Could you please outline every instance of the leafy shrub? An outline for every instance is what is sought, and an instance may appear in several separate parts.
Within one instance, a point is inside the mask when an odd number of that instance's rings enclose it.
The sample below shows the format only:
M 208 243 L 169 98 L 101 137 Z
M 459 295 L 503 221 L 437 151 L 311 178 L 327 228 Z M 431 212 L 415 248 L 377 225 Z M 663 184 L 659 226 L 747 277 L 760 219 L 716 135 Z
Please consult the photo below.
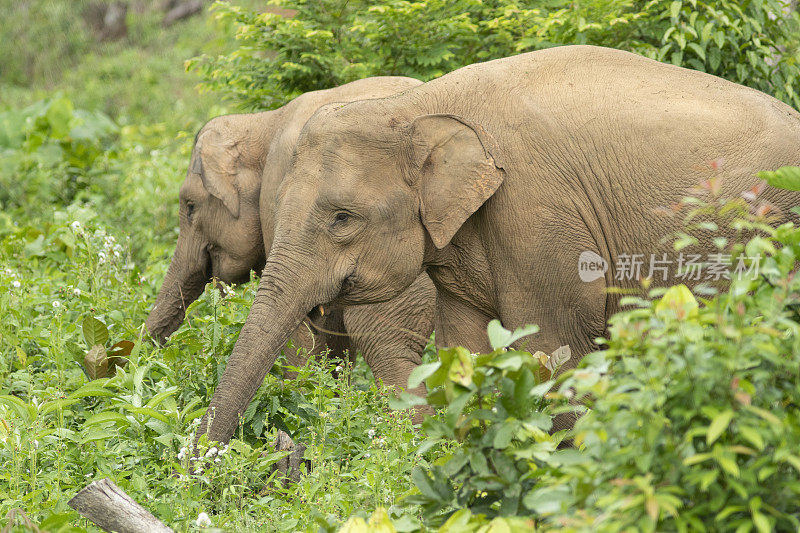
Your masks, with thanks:
M 556 9 L 527 29 L 518 50 L 561 44 L 592 44 L 629 50 L 653 59 L 709 73 L 762 91 L 800 108 L 800 76 L 797 71 L 800 60 L 800 30 L 798 13 L 789 11 L 789 2 L 783 0 L 719 1 L 687 0 L 591 0 L 584 2 L 574 2 Z
M 216 57 L 202 56 L 186 62 L 189 69 L 197 69 L 205 79 L 207 88 L 227 92 L 250 108 L 276 107 L 304 92 L 331 87 L 368 76 L 400 74 L 427 80 L 464 65 L 469 58 L 476 58 L 480 46 L 477 20 L 484 7 L 480 0 L 430 0 L 423 2 L 395 0 L 378 4 L 364 0 L 333 0 L 313 1 L 300 0 L 276 3 L 281 8 L 260 13 L 218 1 L 213 7 L 217 17 L 234 27 L 241 46 L 229 55 Z
M 800 108 L 800 77 L 797 72 L 800 34 L 797 13 L 788 13 L 788 3 L 782 0 L 767 0 L 707 2 L 699 0 L 545 0 L 521 2 L 512 0 L 429 0 L 421 1 L 393 0 L 376 5 L 362 0 L 324 0 L 316 3 L 303 0 L 278 0 L 279 10 L 260 13 L 224 2 L 214 4 L 215 16 L 233 26 L 241 46 L 229 55 L 196 57 L 186 65 L 202 74 L 207 89 L 222 92 L 248 108 L 274 108 L 303 92 L 326 88 L 374 75 L 407 75 L 426 81 L 462 66 L 532 50 L 567 44 L 593 44 L 629 50 L 665 62 L 708 72 L 762 90 Z
M 441 525 L 442 531 L 470 531 L 493 520 L 494 526 L 515 531 L 531 531 L 536 510 L 548 503 L 535 490 L 552 473 L 553 467 L 573 454 L 572 450 L 556 451 L 564 431 L 551 435 L 553 415 L 575 410 L 566 401 L 568 392 L 559 393 L 560 380 L 551 379 L 551 373 L 569 358 L 568 347 L 563 347 L 550 356 L 540 352 L 533 353 L 507 348 L 537 331 L 536 327 L 522 328 L 513 332 L 505 330 L 496 319 L 489 324 L 488 333 L 493 352 L 486 354 L 471 354 L 463 347 L 438 350 L 438 360 L 418 367 L 409 378 L 409 388 L 415 387 L 424 380 L 430 392 L 426 401 L 404 392 L 393 405 L 401 408 L 424 402 L 441 410 L 439 415 L 424 419 L 423 431 L 427 438 L 416 451 L 420 456 L 439 448 L 434 455 L 442 457 L 431 463 L 424 462 L 410 474 L 417 490 L 403 499 L 404 511 L 390 509 L 400 520 L 409 521 L 409 516 L 420 513 L 425 527 Z
M 58 96 L 50 99 L 43 100 L 21 110 L 11 110 L 0 113 L 0 206 L 11 208 L 33 204 L 70 204 L 77 194 L 88 186 L 94 163 L 111 149 L 118 133 L 118 127 L 104 114 L 75 109 L 68 98 Z
M 590 356 L 591 365 L 582 372 L 607 373 L 586 391 L 593 396 L 589 412 L 576 424 L 575 441 L 583 448 L 584 459 L 572 466 L 554 487 L 570 496 L 562 501 L 566 508 L 551 523 L 570 530 L 593 531 L 618 531 L 634 527 L 644 530 L 790 531 L 800 528 L 800 357 L 799 287 L 795 271 L 800 255 L 800 229 L 789 223 L 775 229 L 750 215 L 736 218 L 732 223 L 735 230 L 755 235 L 743 245 L 731 245 L 732 257 L 742 254 L 757 259 L 758 276 L 732 277 L 729 289 L 711 300 L 699 300 L 683 285 L 657 291 L 661 299 L 629 301 L 638 308 L 615 315 L 611 321 L 608 349 Z M 791 182 L 800 191 L 800 169 L 784 169 L 777 174 L 764 174 L 772 183 Z

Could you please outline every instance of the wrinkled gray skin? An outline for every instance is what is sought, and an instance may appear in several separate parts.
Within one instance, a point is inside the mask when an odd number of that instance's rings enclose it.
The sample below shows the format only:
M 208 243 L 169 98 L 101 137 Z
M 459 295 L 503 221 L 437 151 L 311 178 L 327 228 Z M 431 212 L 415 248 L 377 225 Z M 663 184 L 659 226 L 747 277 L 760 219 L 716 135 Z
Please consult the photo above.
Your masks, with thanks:
M 582 45 L 549 49 L 466 67 L 393 97 L 323 107 L 304 126 L 292 164 L 279 189 L 273 243 L 255 301 L 211 403 L 214 418 L 207 433 L 212 440 L 227 440 L 289 334 L 310 310 L 321 304 L 357 304 L 385 301 L 401 293 L 425 270 L 437 287 L 437 343 L 486 350 L 485 324 L 496 317 L 509 329 L 536 322 L 542 329 L 531 341 L 537 350 L 550 351 L 568 343 L 573 351 L 572 365 L 592 348 L 618 304 L 605 290 L 609 285 L 637 285 L 614 280 L 616 260 L 624 254 L 673 252 L 660 240 L 681 222 L 657 213 L 657 208 L 677 202 L 701 181 L 713 175 L 709 162 L 722 160 L 723 194 L 734 197 L 756 183 L 755 172 L 800 163 L 800 117 L 795 110 L 764 94 L 709 75 L 655 62 L 627 52 Z M 611 265 L 605 276 L 586 284 L 578 278 L 578 256 L 592 250 Z M 769 188 L 762 195 L 785 213 L 800 200 L 799 195 Z
M 322 105 L 332 102 L 349 102 L 357 99 L 384 97 L 421 84 L 417 80 L 401 77 L 377 77 L 358 81 L 328 90 L 306 93 L 278 110 L 252 114 L 229 115 L 215 118 L 205 125 L 198 134 L 186 178 L 180 190 L 180 232 L 175 252 L 155 305 L 146 322 L 149 333 L 162 344 L 184 319 L 185 307 L 200 296 L 206 284 L 214 278 L 227 283 L 242 283 L 249 279 L 251 270 L 261 271 L 265 263 L 265 251 L 271 248 L 276 193 L 292 155 L 297 138 L 305 121 Z M 406 386 L 409 372 L 420 363 L 420 355 L 432 330 L 436 290 L 424 273 L 406 290 L 389 302 L 353 308 L 332 305 L 300 324 L 292 336 L 295 345 L 317 352 L 327 347 L 336 355 L 361 351 L 376 377 L 388 385 Z M 290 350 L 288 363 L 299 367 L 304 361 Z M 421 386 L 413 391 L 424 396 L 426 390 Z M 263 372 L 258 368 L 253 371 L 263 379 Z

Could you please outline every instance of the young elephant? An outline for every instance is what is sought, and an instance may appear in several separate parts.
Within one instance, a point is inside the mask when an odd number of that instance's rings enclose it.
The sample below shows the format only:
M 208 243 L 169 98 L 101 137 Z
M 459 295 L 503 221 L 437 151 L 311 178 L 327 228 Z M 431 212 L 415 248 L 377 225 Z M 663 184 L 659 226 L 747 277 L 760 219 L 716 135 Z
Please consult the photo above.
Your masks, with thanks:
M 272 245 L 273 215 L 277 190 L 303 124 L 323 104 L 387 96 L 420 84 L 417 80 L 401 77 L 375 77 L 354 82 L 332 89 L 306 93 L 278 110 L 217 117 L 205 125 L 197 135 L 186 179 L 180 190 L 180 232 L 175 252 L 156 302 L 146 322 L 150 334 L 161 343 L 180 326 L 187 305 L 199 297 L 207 283 L 213 279 L 229 283 L 240 283 L 249 279 L 251 269 L 261 271 L 265 263 L 265 253 Z M 428 276 L 422 275 L 405 291 L 389 302 L 355 308 L 332 305 L 316 313 L 312 324 L 301 324 L 292 336 L 295 344 L 318 351 L 326 347 L 336 354 L 362 352 L 377 379 L 388 385 L 406 386 L 408 375 L 420 362 L 420 355 L 431 332 L 435 301 L 435 290 Z M 303 362 L 290 355 L 290 364 L 299 365 Z M 413 392 L 425 395 L 424 385 Z
M 279 188 L 273 243 L 255 301 L 211 403 L 215 416 L 208 432 L 211 440 L 227 440 L 287 337 L 311 308 L 332 303 L 351 305 L 388 300 L 404 291 L 425 270 L 437 288 L 437 344 L 463 344 L 474 350 L 486 349 L 485 324 L 494 317 L 511 329 L 534 322 L 542 329 L 532 342 L 544 352 L 569 344 L 574 355 L 572 365 L 592 348 L 618 304 L 607 286 L 638 287 L 638 277 L 619 268 L 625 257 L 667 258 L 677 265 L 676 253 L 663 238 L 679 227 L 681 217 L 667 218 L 656 209 L 677 203 L 701 181 L 719 175 L 724 196 L 735 197 L 756 184 L 756 171 L 800 164 L 800 114 L 772 97 L 709 75 L 664 64 L 626 52 L 589 46 L 571 46 L 548 49 L 466 67 L 392 97 L 323 107 L 305 124 L 292 162 Z M 767 188 L 761 196 L 785 213 L 800 202 L 798 194 Z M 583 253 L 599 259 L 607 267 L 598 278 L 582 279 L 578 264 Z

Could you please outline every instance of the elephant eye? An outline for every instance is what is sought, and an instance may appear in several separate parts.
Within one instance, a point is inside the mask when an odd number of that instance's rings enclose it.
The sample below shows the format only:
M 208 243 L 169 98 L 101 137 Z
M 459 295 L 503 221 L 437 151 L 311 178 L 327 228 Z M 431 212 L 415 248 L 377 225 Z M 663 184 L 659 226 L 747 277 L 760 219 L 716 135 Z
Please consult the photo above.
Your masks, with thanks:
M 345 222 L 349 220 L 351 215 L 348 213 L 344 212 L 340 212 L 335 215 L 334 224 L 337 224 Z
M 195 211 L 195 204 L 192 202 L 187 202 L 186 207 L 188 220 L 191 222 L 193 215 Z

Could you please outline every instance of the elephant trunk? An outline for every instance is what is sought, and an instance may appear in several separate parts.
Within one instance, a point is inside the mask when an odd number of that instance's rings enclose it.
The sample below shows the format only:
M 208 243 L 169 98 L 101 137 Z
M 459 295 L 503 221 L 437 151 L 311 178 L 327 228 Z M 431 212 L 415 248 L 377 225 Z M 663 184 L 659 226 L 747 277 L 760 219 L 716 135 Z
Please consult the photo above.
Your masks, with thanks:
M 207 252 L 202 252 L 199 264 L 191 265 L 195 268 L 187 268 L 186 260 L 180 252 L 182 246 L 179 242 L 158 295 L 154 306 L 147 318 L 145 324 L 149 333 L 159 344 L 163 345 L 167 338 L 179 328 L 184 319 L 186 307 L 200 296 L 210 278 L 210 260 L 207 256 Z
M 211 400 L 210 405 L 199 426 L 197 439 L 206 432 L 210 441 L 227 442 L 235 432 L 242 414 L 249 404 L 292 333 L 316 304 L 313 291 L 308 290 L 308 265 L 295 260 L 287 264 L 287 256 L 273 250 L 267 261 L 255 300 L 218 385 Z

